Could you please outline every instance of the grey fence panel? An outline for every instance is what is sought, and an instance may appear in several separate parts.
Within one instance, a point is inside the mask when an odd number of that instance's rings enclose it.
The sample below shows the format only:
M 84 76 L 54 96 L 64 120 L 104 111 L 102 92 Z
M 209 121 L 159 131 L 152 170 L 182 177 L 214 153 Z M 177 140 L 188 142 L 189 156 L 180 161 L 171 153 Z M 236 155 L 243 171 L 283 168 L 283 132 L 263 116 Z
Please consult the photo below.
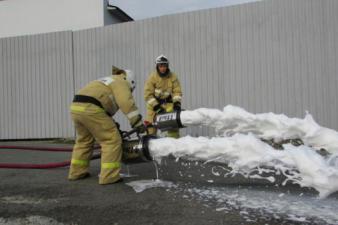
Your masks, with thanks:
M 337 64 L 338 58 L 338 28 L 337 24 L 338 18 L 338 4 L 330 0 L 330 4 L 328 7 L 328 21 L 327 19 L 328 27 L 328 32 L 329 36 L 328 38 L 329 42 L 328 48 L 330 51 L 329 56 L 328 69 L 328 73 L 331 78 L 331 82 L 329 82 L 328 89 L 329 93 L 329 97 L 328 101 L 332 104 L 331 109 L 338 109 L 337 91 L 338 83 L 338 68 Z M 328 117 L 328 122 L 331 121 L 335 123 L 332 126 L 336 129 L 338 126 L 337 111 L 333 110 L 327 110 L 329 118 Z
M 73 136 L 73 133 L 68 110 L 68 106 L 73 96 L 72 55 L 72 41 L 71 32 L 54 33 L 1 39 L 1 88 L 2 92 L 1 99 L 1 118 L 0 139 L 52 138 Z
M 7 99 L 9 99 L 6 95 L 7 91 L 6 86 L 2 85 L 6 83 L 7 83 L 6 78 L 4 75 L 7 67 L 6 62 L 4 57 L 6 49 L 4 46 L 3 42 L 4 41 L 0 39 L 0 82 L 1 86 L 0 93 L 0 110 L 1 108 L 0 117 L 0 128 L 1 126 L 0 132 L 0 136 L 4 136 L 7 132 L 7 128 L 8 126 L 6 120 L 8 107 L 7 109 Z
M 84 80 L 94 79 L 100 72 L 109 73 L 111 64 L 134 70 L 137 76 L 138 86 L 134 94 L 141 111 L 145 113 L 143 94 L 143 85 L 148 75 L 154 68 L 154 60 L 156 56 L 163 53 L 169 57 L 172 70 L 179 75 L 184 93 L 183 106 L 188 109 L 203 107 L 221 108 L 228 104 L 238 105 L 252 112 L 269 112 L 284 113 L 289 116 L 303 117 L 308 109 L 320 124 L 338 129 L 338 119 L 333 116 L 338 107 L 334 98 L 337 94 L 337 79 L 335 75 L 337 71 L 337 15 L 336 11 L 338 3 L 333 0 L 315 1 L 270 0 L 234 6 L 159 17 L 96 29 L 74 32 L 75 52 L 83 52 L 79 55 L 75 53 L 75 68 L 80 67 L 76 63 L 86 61 L 85 70 L 75 69 L 76 86 Z M 209 129 L 189 128 L 186 133 L 207 135 L 211 133 Z M 124 117 L 119 115 L 119 120 Z

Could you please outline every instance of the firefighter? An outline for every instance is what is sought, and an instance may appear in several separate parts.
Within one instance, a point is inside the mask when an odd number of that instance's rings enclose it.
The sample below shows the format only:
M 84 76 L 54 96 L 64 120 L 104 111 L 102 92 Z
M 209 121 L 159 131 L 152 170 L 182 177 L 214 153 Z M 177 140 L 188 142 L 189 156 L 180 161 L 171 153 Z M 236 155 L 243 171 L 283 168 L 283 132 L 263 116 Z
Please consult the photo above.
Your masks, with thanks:
M 101 146 L 101 169 L 99 177 L 99 184 L 108 184 L 122 181 L 119 175 L 122 153 L 122 140 L 116 124 L 111 117 L 120 109 L 126 116 L 130 123 L 131 127 L 136 128 L 141 133 L 145 132 L 145 128 L 140 114 L 134 100 L 132 93 L 135 87 L 135 82 L 132 72 L 128 70 L 122 70 L 113 66 L 112 75 L 96 80 L 91 82 L 81 89 L 75 97 L 71 106 L 71 116 L 74 123 L 77 134 L 75 145 L 73 149 L 68 179 L 73 180 L 83 179 L 89 176 L 88 169 L 93 150 L 94 141 L 96 140 Z
M 181 105 L 182 93 L 180 83 L 178 79 L 176 74 L 169 70 L 169 61 L 166 56 L 160 55 L 155 59 L 156 67 L 156 71 L 152 72 L 149 76 L 145 84 L 144 92 L 144 96 L 146 103 L 147 113 L 147 117 L 145 122 L 149 134 L 156 135 L 157 130 L 152 126 L 156 115 L 161 113 L 177 111 L 181 111 Z M 174 130 L 170 130 L 166 133 L 168 137 L 179 138 L 179 129 Z

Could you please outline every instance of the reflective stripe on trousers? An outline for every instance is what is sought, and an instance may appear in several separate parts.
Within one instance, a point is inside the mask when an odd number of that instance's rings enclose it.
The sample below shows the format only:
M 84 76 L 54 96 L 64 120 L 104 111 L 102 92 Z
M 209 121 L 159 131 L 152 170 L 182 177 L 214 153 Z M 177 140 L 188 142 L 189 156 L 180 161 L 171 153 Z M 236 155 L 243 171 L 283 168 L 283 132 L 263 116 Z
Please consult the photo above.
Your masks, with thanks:
M 84 166 L 88 166 L 89 165 L 89 161 L 87 160 L 72 159 L 71 160 L 71 164 L 75 165 Z
M 120 162 L 110 162 L 108 163 L 103 163 L 101 164 L 101 168 L 106 169 L 116 169 L 121 167 L 121 166 Z

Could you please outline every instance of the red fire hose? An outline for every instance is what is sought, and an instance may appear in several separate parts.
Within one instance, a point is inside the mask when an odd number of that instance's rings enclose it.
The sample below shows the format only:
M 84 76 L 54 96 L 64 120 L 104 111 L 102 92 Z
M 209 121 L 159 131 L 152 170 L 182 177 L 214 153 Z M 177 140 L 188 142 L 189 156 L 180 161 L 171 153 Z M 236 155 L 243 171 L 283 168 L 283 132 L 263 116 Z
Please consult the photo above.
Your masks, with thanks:
M 41 164 L 34 164 L 4 163 L 0 163 L 0 168 L 4 168 L 23 169 L 46 169 L 63 167 L 71 165 L 69 160 L 67 161 L 53 163 Z M 66 152 L 72 152 L 72 148 L 66 147 L 62 148 L 52 147 L 28 146 L 22 146 L 4 145 L 0 145 L 0 149 L 13 149 L 26 150 L 45 151 Z M 137 131 L 136 127 L 130 131 L 126 132 L 121 132 L 120 130 L 122 138 L 131 137 L 129 136 Z M 97 153 L 92 156 L 91 160 L 92 160 L 100 158 L 101 154 Z M 100 147 L 101 146 L 97 145 L 92 148 L 95 149 L 99 149 Z
M 63 167 L 71 165 L 69 160 L 66 161 L 53 163 L 39 164 L 32 164 L 12 163 L 0 163 L 0 168 L 24 169 L 47 169 Z M 0 149 L 12 149 L 27 150 L 46 151 L 67 152 L 71 152 L 72 148 L 67 147 L 63 148 L 49 147 L 26 146 L 18 146 L 6 145 L 2 145 L 1 147 L 0 145 Z M 92 156 L 91 160 L 97 159 L 100 158 L 101 154 L 97 153 Z M 96 149 L 100 148 L 100 146 L 95 146 L 94 149 Z
M 44 151 L 48 151 L 65 152 L 71 152 L 72 150 L 72 148 L 64 148 L 46 147 L 28 146 L 16 146 L 6 145 L 2 145 L 1 147 L 0 145 L 0 149 L 8 149 L 27 150 Z

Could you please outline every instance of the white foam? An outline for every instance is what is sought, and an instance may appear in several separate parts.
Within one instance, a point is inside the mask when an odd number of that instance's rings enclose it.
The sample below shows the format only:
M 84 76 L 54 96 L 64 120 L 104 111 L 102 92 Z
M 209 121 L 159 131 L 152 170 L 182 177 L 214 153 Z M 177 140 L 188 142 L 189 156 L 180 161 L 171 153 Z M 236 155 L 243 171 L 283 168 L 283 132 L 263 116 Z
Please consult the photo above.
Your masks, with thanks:
M 214 161 L 226 164 L 233 169 L 230 173 L 237 173 L 242 174 L 248 177 L 250 173 L 260 167 L 274 168 L 275 172 L 284 174 L 286 178 L 284 184 L 289 181 L 296 183 L 303 187 L 311 187 L 316 189 L 319 193 L 319 197 L 324 197 L 338 190 L 338 157 L 335 155 L 330 158 L 324 158 L 313 149 L 306 146 L 300 146 L 296 147 L 289 144 L 283 146 L 284 150 L 276 150 L 252 134 L 247 135 L 243 134 L 236 134 L 230 137 L 216 137 L 212 138 L 187 136 L 179 139 L 167 138 L 155 139 L 150 141 L 149 146 L 151 153 L 155 159 L 159 159 L 170 154 L 178 158 L 182 157 L 191 159 L 201 160 L 209 162 Z M 270 177 L 260 177 L 263 179 L 267 179 L 274 183 L 274 179 Z M 253 178 L 259 178 L 258 174 Z
M 180 112 L 181 121 L 185 126 L 198 125 L 203 125 L 215 128 L 218 135 L 227 136 L 232 135 L 235 133 L 242 133 L 246 134 L 251 133 L 260 138 L 269 139 L 276 141 L 299 138 L 307 145 L 317 149 L 323 148 L 332 153 L 338 152 L 338 132 L 328 128 L 322 127 L 316 123 L 310 114 L 306 114 L 305 119 L 294 118 L 290 118 L 283 114 L 278 115 L 273 113 L 252 114 L 239 107 L 228 105 L 223 110 L 203 108 L 190 111 L 189 110 Z
M 178 158 L 183 157 L 190 159 L 202 160 L 206 162 L 220 162 L 228 165 L 232 170 L 227 173 L 234 174 L 238 173 L 250 178 L 266 179 L 271 182 L 275 182 L 274 176 L 264 177 L 259 174 L 252 175 L 251 172 L 259 170 L 264 171 L 259 168 L 273 168 L 276 174 L 283 174 L 286 178 L 283 184 L 290 181 L 298 184 L 303 187 L 311 187 L 316 189 L 319 193 L 320 197 L 324 197 L 338 190 L 338 133 L 334 130 L 319 126 L 314 120 L 310 114 L 307 114 L 304 119 L 293 118 L 289 118 L 283 114 L 277 115 L 272 113 L 252 114 L 239 107 L 228 105 L 223 110 L 202 108 L 191 111 L 182 111 L 181 116 L 181 121 L 185 126 L 196 125 L 203 125 L 215 128 L 216 132 L 221 136 L 212 138 L 187 136 L 179 139 L 165 138 L 150 141 L 149 148 L 155 159 L 159 161 L 164 156 L 172 155 Z M 273 140 L 278 142 L 282 140 L 293 139 L 302 139 L 305 145 L 297 147 L 289 144 L 283 145 L 284 151 L 276 150 L 261 140 L 262 139 Z M 323 157 L 316 152 L 316 150 L 323 148 L 332 153 L 330 157 Z M 217 172 L 213 172 L 217 177 Z
M 150 188 L 160 187 L 169 188 L 176 186 L 171 182 L 169 181 L 158 180 L 160 179 L 155 179 L 153 180 L 140 180 L 134 181 L 127 183 L 126 184 L 130 186 L 134 189 L 134 191 L 138 193 Z

